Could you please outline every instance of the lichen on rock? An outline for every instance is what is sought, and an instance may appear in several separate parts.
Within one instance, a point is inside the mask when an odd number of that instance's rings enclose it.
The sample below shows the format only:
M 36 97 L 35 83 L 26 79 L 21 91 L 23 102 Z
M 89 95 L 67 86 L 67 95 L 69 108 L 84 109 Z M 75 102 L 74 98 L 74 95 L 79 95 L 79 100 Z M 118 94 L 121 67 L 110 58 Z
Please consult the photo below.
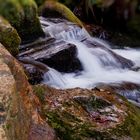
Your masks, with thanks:
M 125 98 L 113 92 L 105 90 L 100 90 L 96 88 L 91 90 L 76 88 L 77 89 L 59 90 L 43 85 L 34 86 L 34 90 L 42 103 L 42 114 L 47 121 L 52 127 L 56 132 L 57 136 L 62 140 L 88 140 L 92 139 L 121 140 L 128 139 L 133 140 L 131 139 L 137 140 L 140 136 L 139 132 L 140 130 L 140 124 L 138 120 L 140 119 L 140 110 L 129 103 L 127 101 Z

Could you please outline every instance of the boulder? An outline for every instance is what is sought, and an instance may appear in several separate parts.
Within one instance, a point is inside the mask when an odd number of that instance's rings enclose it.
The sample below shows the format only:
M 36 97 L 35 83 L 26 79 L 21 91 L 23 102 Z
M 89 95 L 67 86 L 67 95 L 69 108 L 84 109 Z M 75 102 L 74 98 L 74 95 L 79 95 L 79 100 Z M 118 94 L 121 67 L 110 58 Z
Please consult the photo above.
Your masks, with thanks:
M 31 61 L 32 59 L 34 60 L 45 64 L 61 72 L 72 72 L 81 70 L 82 68 L 81 64 L 78 58 L 77 57 L 77 50 L 75 45 L 71 44 L 61 40 L 56 41 L 49 38 L 47 39 L 46 37 L 46 40 L 51 40 L 47 42 L 47 41 L 44 40 L 39 42 L 35 42 L 22 47 L 21 53 L 19 55 L 19 59 L 22 59 L 28 57 Z
M 7 21 L 3 18 L 0 16 L 0 41 L 7 49 L 12 55 L 17 55 L 19 51 L 20 39 L 20 38 L 16 30 L 10 25 L 8 21 Z
M 40 103 L 38 99 L 33 93 L 32 87 L 29 84 L 22 68 L 18 62 L 14 59 L 4 47 L 0 44 L 0 121 L 0 139 L 3 140 L 53 140 L 57 138 L 55 138 L 55 134 L 54 132 L 50 127 L 41 117 L 39 113 L 40 107 Z
M 47 1 L 40 7 L 39 12 L 41 16 L 46 17 L 56 17 L 54 18 L 58 17 L 62 17 L 72 22 L 77 24 L 82 27 L 83 27 L 83 23 L 75 16 L 71 10 L 64 5 L 56 1 L 48 0 L 50 1 Z
M 112 91 L 105 90 L 101 90 L 97 88 L 91 90 L 76 88 L 75 89 L 59 90 L 43 85 L 34 86 L 34 90 L 39 98 L 42 106 L 42 110 L 41 111 L 45 119 L 54 129 L 57 135 L 60 140 L 71 140 L 69 139 L 76 140 L 80 140 L 103 139 L 122 140 L 126 139 L 135 140 L 139 139 L 140 135 L 139 130 L 140 132 L 140 121 L 139 123 L 140 115 L 140 110 L 128 102 L 126 99 Z
M 14 28 L 15 26 L 15 28 L 19 34 L 21 38 L 23 43 L 34 40 L 39 37 L 44 35 L 43 31 L 42 31 L 40 23 L 38 18 L 37 11 L 37 7 L 35 2 L 33 1 L 35 0 L 5 0 L 3 3 L 3 0 L 0 0 L 0 15 L 1 15 L 9 21 Z
M 28 78 L 29 83 L 33 84 L 32 85 L 41 83 L 41 81 L 43 81 L 44 74 L 48 71 L 48 69 L 46 65 L 40 62 L 33 60 L 29 58 L 21 58 L 20 61 L 22 62 L 24 69 L 25 72 Z

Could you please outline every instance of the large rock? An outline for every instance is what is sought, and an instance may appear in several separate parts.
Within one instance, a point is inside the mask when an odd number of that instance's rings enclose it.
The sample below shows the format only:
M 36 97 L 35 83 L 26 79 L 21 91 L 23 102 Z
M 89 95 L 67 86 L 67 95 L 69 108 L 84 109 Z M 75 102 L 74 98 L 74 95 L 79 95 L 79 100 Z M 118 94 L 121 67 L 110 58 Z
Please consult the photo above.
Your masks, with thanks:
M 20 61 L 22 62 L 24 70 L 28 78 L 29 83 L 33 84 L 32 85 L 41 83 L 43 81 L 44 75 L 48 70 L 48 67 L 44 64 L 38 61 L 33 60 L 29 58 L 21 58 Z
M 34 95 L 31 87 L 27 81 L 26 77 L 21 66 L 19 64 L 8 52 L 0 43 L 0 121 L 0 139 L 3 140 L 54 140 L 55 138 L 55 134 L 54 132 L 45 121 L 42 120 L 39 113 L 40 108 L 40 104 L 38 98 Z
M 3 3 L 3 0 L 0 0 L 0 15 L 1 15 L 7 19 L 10 22 L 12 26 L 16 28 L 23 42 L 30 41 L 35 39 L 39 37 L 44 35 L 43 31 L 42 31 L 40 23 L 38 18 L 37 11 L 37 7 L 35 2 L 33 1 L 35 0 L 5 0 Z
M 44 17 L 56 17 L 54 18 L 58 17 L 62 17 L 72 22 L 77 24 L 82 27 L 83 27 L 83 23 L 75 16 L 71 10 L 64 5 L 56 1 L 49 0 L 47 1 L 40 7 L 39 12 L 40 10 L 40 15 Z
M 19 55 L 19 59 L 21 60 L 28 57 L 32 62 L 32 59 L 36 61 L 41 62 L 61 72 L 72 72 L 77 71 L 82 69 L 82 67 L 80 62 L 77 57 L 77 50 L 75 45 L 71 44 L 61 40 L 56 41 L 55 39 L 51 38 L 46 38 L 41 41 L 37 41 L 33 43 L 27 45 L 21 46 L 21 52 Z
M 5 19 L 0 16 L 0 41 L 8 50 L 12 55 L 17 55 L 19 51 L 20 39 L 20 37 L 19 37 L 17 32 Z
M 36 94 L 39 98 L 42 103 L 42 114 L 46 117 L 46 121 L 53 127 L 56 133 L 60 140 L 87 140 L 96 139 L 100 140 L 103 139 L 110 140 L 108 139 L 117 140 L 138 140 L 140 136 L 140 121 L 139 123 L 140 115 L 140 110 L 127 102 L 127 100 L 113 92 L 96 88 L 91 90 L 77 88 L 75 89 L 62 90 L 58 90 L 48 87 L 44 85 L 39 85 L 34 87 Z

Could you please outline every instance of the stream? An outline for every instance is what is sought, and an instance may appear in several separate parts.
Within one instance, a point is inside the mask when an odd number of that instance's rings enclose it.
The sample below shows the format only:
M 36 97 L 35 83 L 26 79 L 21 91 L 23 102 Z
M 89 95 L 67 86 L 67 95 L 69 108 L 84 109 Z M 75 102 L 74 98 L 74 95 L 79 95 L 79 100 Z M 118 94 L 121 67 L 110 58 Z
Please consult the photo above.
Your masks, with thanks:
M 77 49 L 77 56 L 82 66 L 82 70 L 80 71 L 68 73 L 63 72 L 59 72 L 59 71 L 48 66 L 49 71 L 44 74 L 44 80 L 41 82 L 50 86 L 61 89 L 75 88 L 77 87 L 90 89 L 95 87 L 102 83 L 103 84 L 108 84 L 121 85 L 121 83 L 130 83 L 135 84 L 139 87 L 136 89 L 122 89 L 118 91 L 129 99 L 134 100 L 137 102 L 140 102 L 140 65 L 140 49 L 134 49 L 127 47 L 122 48 L 124 49 L 115 49 L 107 43 L 97 38 L 91 37 L 86 30 L 72 23 L 65 20 L 57 19 L 48 19 L 40 17 L 41 24 L 44 31 L 46 33 L 46 37 L 49 36 L 58 40 L 62 40 L 68 43 L 74 44 Z M 95 44 L 93 48 L 91 44 Z M 69 62 L 66 63 L 69 65 Z

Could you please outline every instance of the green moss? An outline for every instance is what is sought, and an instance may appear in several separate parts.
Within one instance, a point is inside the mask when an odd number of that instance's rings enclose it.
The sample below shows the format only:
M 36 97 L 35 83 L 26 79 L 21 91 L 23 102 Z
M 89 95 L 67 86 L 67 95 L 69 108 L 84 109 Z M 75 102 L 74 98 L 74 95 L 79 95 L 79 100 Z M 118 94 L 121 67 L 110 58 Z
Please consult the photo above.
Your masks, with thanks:
M 39 86 L 33 86 L 34 93 L 35 93 L 38 98 L 39 98 L 40 102 L 44 103 L 45 101 L 45 89 L 43 87 Z
M 20 41 L 20 37 L 19 37 L 17 32 L 4 18 L 0 17 L 0 41 L 7 49 L 12 55 L 17 55 L 19 50 Z
M 37 11 L 37 7 L 35 2 L 33 1 L 35 0 L 5 0 L 3 3 L 3 0 L 0 0 L 0 4 L 1 6 L 0 10 L 0 14 L 4 17 L 10 22 L 12 26 L 16 28 L 23 42 L 26 41 L 30 41 L 35 39 L 40 36 L 44 35 L 43 31 L 42 31 L 40 23 L 38 18 Z
M 118 137 L 128 136 L 134 139 L 135 140 L 139 140 L 140 136 L 140 120 L 139 122 L 140 118 L 140 110 L 136 107 L 131 104 L 132 103 L 127 103 L 128 107 L 128 112 L 125 113 L 127 113 L 127 117 L 125 119 L 124 123 L 120 125 L 119 125 L 114 129 L 112 129 L 109 133 L 114 135 Z
M 83 107 L 87 112 L 96 111 L 94 110 L 105 108 L 103 107 L 111 106 L 109 105 L 111 104 L 106 101 L 102 99 L 98 98 L 94 97 L 96 96 L 88 97 L 81 97 L 83 96 L 75 98 L 75 101 L 79 103 L 79 105 Z
M 99 131 L 93 128 L 95 127 L 91 125 L 92 124 L 85 122 L 86 123 L 82 123 L 73 117 L 72 118 L 69 116 L 60 114 L 60 112 L 47 112 L 46 115 L 48 119 L 48 123 L 54 128 L 56 132 L 58 137 L 62 140 L 80 140 L 86 138 L 95 138 L 100 140 L 103 139 L 108 140 L 112 140 L 116 137 L 121 139 L 121 138 L 125 137 L 129 137 L 134 139 L 135 140 L 139 140 L 140 134 L 139 135 L 140 129 L 140 125 L 135 123 L 139 120 L 135 120 L 135 116 L 133 119 L 132 117 L 134 116 L 128 116 L 123 124 L 118 126 L 114 129 L 103 131 Z M 71 125 L 71 118 L 74 123 L 75 121 L 75 125 Z
M 63 114 L 63 116 L 60 112 L 56 111 L 57 112 L 53 111 L 55 112 L 47 112 L 46 115 L 48 119 L 48 123 L 54 128 L 56 132 L 58 137 L 62 140 L 80 140 L 94 138 L 98 140 L 104 139 L 106 140 L 110 140 L 112 139 L 108 132 L 101 132 L 93 128 L 95 127 L 90 123 L 81 121 L 76 118 L 76 119 L 72 117 L 73 118 L 69 118 L 69 116 Z
M 5 126 L 7 127 L 5 128 L 9 130 L 11 128 L 11 124 L 6 124 Z
M 96 97 L 93 95 L 83 95 L 83 97 L 81 91 L 79 97 L 76 93 L 76 96 L 69 94 L 71 93 L 66 93 L 62 92 L 62 96 L 59 90 L 51 89 L 51 90 L 42 86 L 34 90 L 38 93 L 37 94 L 41 101 L 44 97 L 48 99 L 53 104 L 49 104 L 45 101 L 42 102 L 42 116 L 46 119 L 49 124 L 55 131 L 60 140 L 85 140 L 89 139 L 104 140 L 129 139 L 139 140 L 140 136 L 140 110 L 127 101 L 125 98 L 119 95 L 115 94 L 118 98 L 123 100 L 124 101 L 121 105 L 116 98 L 116 102 L 108 100 L 100 97 Z M 127 108 L 127 110 L 126 114 L 121 113 L 121 115 L 125 115 L 123 117 L 124 120 L 119 119 L 119 124 L 114 122 L 100 122 L 96 121 L 96 116 L 94 120 L 94 116 L 90 117 L 90 113 L 98 112 L 99 114 L 98 109 L 102 109 L 106 107 L 111 106 L 113 103 L 115 106 L 117 101 L 118 106 L 121 106 L 121 110 L 125 111 Z M 67 96 L 63 96 L 63 94 L 68 94 L 69 98 L 66 99 Z M 56 105 L 55 107 L 55 102 L 57 103 L 58 100 L 58 106 Z M 105 127 L 106 123 L 108 125 L 106 129 Z M 58 91 L 58 95 L 57 97 L 57 93 Z M 56 93 L 56 97 L 54 96 Z M 113 109 L 112 112 L 113 114 Z M 119 116 L 119 111 L 118 114 Z
M 49 15 L 50 13 L 52 17 L 53 16 L 60 15 L 68 20 L 81 26 L 82 27 L 83 27 L 83 23 L 75 16 L 71 10 L 64 5 L 56 1 L 52 1 L 51 0 L 47 1 L 41 6 L 39 12 L 40 10 L 40 14 L 47 17 L 48 15 L 51 16 Z
M 56 112 L 47 112 L 48 122 L 55 130 L 57 134 L 58 137 L 64 140 L 68 140 L 72 139 L 72 135 L 73 131 L 71 127 L 72 126 L 68 126 L 70 125 L 66 123 L 68 122 L 64 122 Z
M 0 10 L 0 14 L 4 17 L 9 21 L 10 21 L 11 25 L 17 28 L 21 27 L 20 26 L 20 23 L 23 17 L 23 10 L 21 6 L 17 0 L 5 0 L 5 2 L 2 1 L 4 0 L 0 0 L 0 4 L 1 6 Z
M 21 21 L 20 33 L 22 37 L 23 40 L 28 40 L 30 37 L 30 40 L 34 40 L 34 38 L 38 38 L 39 36 L 43 36 L 44 34 L 41 27 L 38 16 L 37 6 L 35 2 L 32 0 L 19 0 L 21 5 L 22 5 L 22 7 L 24 10 L 24 19 L 22 23 Z

